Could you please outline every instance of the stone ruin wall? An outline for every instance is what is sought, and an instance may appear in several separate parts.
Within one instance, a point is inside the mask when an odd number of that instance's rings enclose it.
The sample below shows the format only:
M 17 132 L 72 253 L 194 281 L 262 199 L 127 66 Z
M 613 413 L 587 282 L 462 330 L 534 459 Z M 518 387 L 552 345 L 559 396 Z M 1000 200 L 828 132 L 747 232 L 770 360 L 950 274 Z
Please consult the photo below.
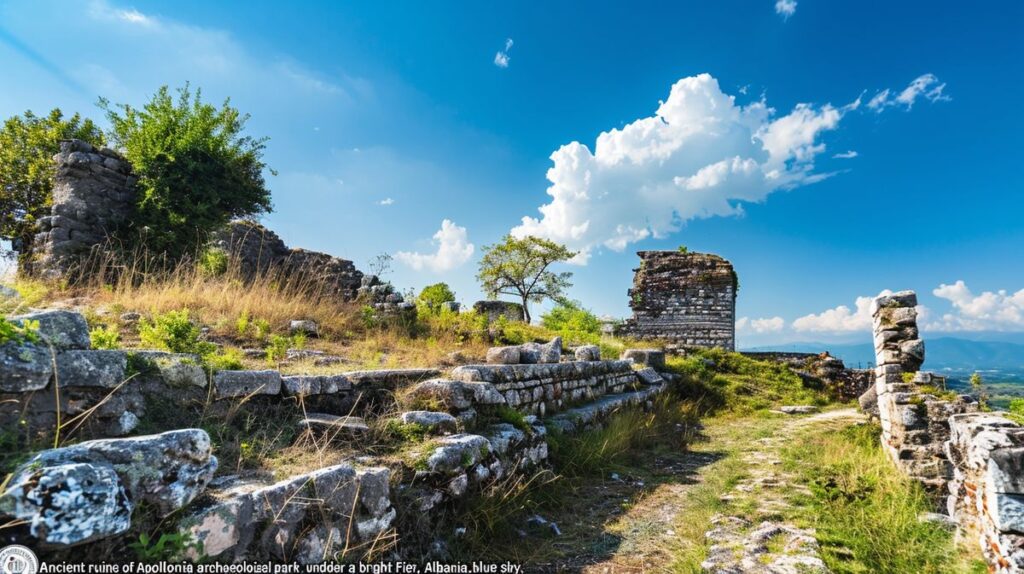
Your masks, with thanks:
M 130 220 L 136 196 L 136 179 L 128 162 L 109 149 L 100 149 L 80 140 L 61 141 L 60 151 L 54 158 L 56 165 L 50 215 L 39 219 L 39 229 L 31 246 L 26 246 L 31 254 L 29 261 L 30 271 L 49 278 L 63 278 L 83 256 L 87 256 L 93 248 L 104 244 L 113 233 Z
M 630 304 L 633 314 L 617 331 L 620 335 L 644 339 L 657 339 L 669 341 L 683 347 L 723 348 L 730 351 L 735 349 L 735 303 L 738 285 L 735 271 L 729 262 L 717 255 L 671 251 L 640 251 L 641 265 L 635 272 L 633 287 L 629 290 Z
M 39 220 L 39 229 L 30 246 L 21 246 L 31 252 L 27 271 L 47 278 L 64 279 L 86 257 L 105 245 L 114 233 L 132 220 L 137 194 L 137 179 L 132 173 L 132 166 L 114 151 L 98 148 L 79 140 L 62 141 L 60 151 L 54 158 L 56 166 L 51 214 Z M 243 274 L 249 278 L 273 269 L 300 285 L 311 286 L 349 301 L 357 299 L 361 287 L 372 288 L 378 281 L 367 282 L 352 262 L 323 253 L 287 247 L 275 233 L 256 223 L 236 220 L 212 236 L 211 243 L 235 258 Z M 383 305 L 389 293 L 383 293 L 373 301 Z
M 997 412 L 982 412 L 972 397 L 962 395 L 951 400 L 939 398 L 937 386 L 941 378 L 919 370 L 924 360 L 924 342 L 920 339 L 916 319 L 917 296 L 908 290 L 875 299 L 872 308 L 877 366 L 875 386 L 861 400 L 862 406 L 874 404 L 882 426 L 882 445 L 899 468 L 922 485 L 936 499 L 963 536 L 979 544 L 991 571 L 1001 574 L 1024 573 L 1024 427 Z
M 53 310 L 10 319 L 38 321 L 42 343 L 8 343 L 0 347 L 0 417 L 5 428 L 19 428 L 23 435 L 44 433 L 60 416 L 65 424 L 88 412 L 85 426 L 67 429 L 75 437 L 100 439 L 39 452 L 15 470 L 0 497 L 0 519 L 20 522 L 0 534 L 0 543 L 27 543 L 48 560 L 71 556 L 100 558 L 138 538 L 137 530 L 155 515 L 168 531 L 184 532 L 203 544 L 204 555 L 217 560 L 261 559 L 309 563 L 322 561 L 344 547 L 356 558 L 382 538 L 427 536 L 452 502 L 475 496 L 494 481 L 547 463 L 547 428 L 573 432 L 591 429 L 625 406 L 647 407 L 668 385 L 653 368 L 633 369 L 633 360 L 601 361 L 597 347 L 579 348 L 574 358 L 561 357 L 561 341 L 520 346 L 514 365 L 505 347 L 502 364 L 466 365 L 447 374 L 431 368 L 283 376 L 277 370 L 208 372 L 194 356 L 152 351 L 93 350 L 84 317 L 71 311 Z M 195 427 L 130 437 L 155 399 L 165 407 L 191 413 L 197 404 L 226 409 L 268 405 L 289 406 L 309 419 L 314 408 L 330 416 L 386 416 L 426 432 L 426 438 L 395 455 L 361 455 L 358 450 L 344 462 L 302 472 L 276 482 L 261 476 L 215 475 L 218 465 L 209 434 Z M 383 396 L 395 400 L 396 391 L 405 388 L 418 409 L 400 412 L 399 405 L 387 405 L 375 412 L 354 410 Z M 513 408 L 527 416 L 519 423 L 501 422 L 500 408 Z M 647 364 L 660 363 L 645 350 Z

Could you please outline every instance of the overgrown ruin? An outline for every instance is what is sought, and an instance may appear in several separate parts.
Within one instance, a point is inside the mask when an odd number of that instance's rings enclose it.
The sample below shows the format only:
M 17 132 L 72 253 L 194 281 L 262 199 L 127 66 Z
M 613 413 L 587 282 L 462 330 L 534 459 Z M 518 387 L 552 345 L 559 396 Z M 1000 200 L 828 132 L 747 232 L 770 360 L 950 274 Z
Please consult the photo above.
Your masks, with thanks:
M 672 342 L 682 347 L 723 348 L 727 350 L 735 350 L 735 304 L 739 281 L 731 263 L 716 255 L 675 251 L 640 251 L 641 265 L 635 271 L 633 286 L 628 292 L 633 316 L 616 330 L 620 335 L 644 339 L 658 339 Z
M 1006 574 L 1024 572 L 1024 428 L 1000 413 L 983 412 L 976 400 L 968 395 L 956 396 L 942 388 L 940 376 L 918 370 L 926 358 L 924 343 L 920 338 L 916 319 L 917 296 L 912 290 L 877 297 L 872 305 L 876 359 L 876 385 L 861 402 L 869 407 L 875 400 L 882 428 L 881 445 L 901 470 L 924 486 L 965 536 L 979 544 L 991 571 Z

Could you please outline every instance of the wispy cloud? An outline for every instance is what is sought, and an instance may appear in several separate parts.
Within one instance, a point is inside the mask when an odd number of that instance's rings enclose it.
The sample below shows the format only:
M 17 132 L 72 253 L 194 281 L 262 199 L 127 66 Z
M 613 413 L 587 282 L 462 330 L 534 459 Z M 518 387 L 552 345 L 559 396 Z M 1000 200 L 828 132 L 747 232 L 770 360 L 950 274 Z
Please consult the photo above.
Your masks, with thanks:
M 510 61 L 509 53 L 513 45 L 513 40 L 509 37 L 505 43 L 504 50 L 496 52 L 494 59 L 494 64 L 500 68 L 508 68 Z
M 785 21 L 795 14 L 797 6 L 796 0 L 777 0 L 775 4 L 775 9 L 776 13 L 782 16 Z
M 835 154 L 831 157 L 839 159 L 850 159 L 855 158 L 859 156 L 858 152 L 854 150 L 848 150 L 848 151 Z
M 389 206 L 393 204 L 394 204 L 394 200 L 389 197 L 379 201 L 378 204 L 382 206 Z
M 86 88 L 61 67 L 0 26 L 0 43 L 7 45 L 64 85 L 76 92 L 84 94 L 89 92 Z
M 951 97 L 944 93 L 947 83 L 942 82 L 933 74 L 927 73 L 913 80 L 908 86 L 898 93 L 889 89 L 882 90 L 875 94 L 867 103 L 867 107 L 879 113 L 888 108 L 900 105 L 909 111 L 918 99 L 923 98 L 931 102 L 951 101 Z

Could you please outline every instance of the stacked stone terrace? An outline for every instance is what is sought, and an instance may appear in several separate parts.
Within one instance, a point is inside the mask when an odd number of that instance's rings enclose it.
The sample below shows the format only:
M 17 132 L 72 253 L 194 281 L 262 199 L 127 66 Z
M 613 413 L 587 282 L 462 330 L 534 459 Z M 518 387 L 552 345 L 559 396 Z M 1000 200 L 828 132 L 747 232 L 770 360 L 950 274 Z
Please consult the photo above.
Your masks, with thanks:
M 939 378 L 930 373 L 918 371 L 924 360 L 924 342 L 920 339 L 916 321 L 916 295 L 910 290 L 876 298 L 873 304 L 874 340 L 877 360 L 875 394 L 877 398 L 877 412 L 882 425 L 882 444 L 899 468 L 926 487 L 939 500 L 945 499 L 944 509 L 963 534 L 980 545 L 991 571 L 1003 574 L 1024 572 L 1024 428 L 1000 413 L 980 412 L 979 406 L 971 397 L 961 396 L 951 400 L 941 400 L 933 393 Z M 862 398 L 862 405 L 875 400 L 869 396 Z
M 561 341 L 493 349 L 488 364 L 459 367 L 446 376 L 432 368 L 285 376 L 274 370 L 207 372 L 197 357 L 154 351 L 92 350 L 83 316 L 57 309 L 10 318 L 15 322 L 38 321 L 41 341 L 0 345 L 0 420 L 6 429 L 18 428 L 24 441 L 47 437 L 59 418 L 71 437 L 97 439 L 39 452 L 16 469 L 0 497 L 0 520 L 20 523 L 0 532 L 0 543 L 26 543 L 48 557 L 101 557 L 138 538 L 138 530 L 155 519 L 203 544 L 203 555 L 219 560 L 260 559 L 319 563 L 346 548 L 350 558 L 368 554 L 414 527 L 420 537 L 452 500 L 473 496 L 490 482 L 546 463 L 548 426 L 570 432 L 590 429 L 618 410 L 629 406 L 648 407 L 653 396 L 667 387 L 653 368 L 634 370 L 632 361 L 601 361 L 597 347 L 580 347 L 572 359 L 562 360 Z M 147 407 L 155 398 L 183 411 L 200 404 L 215 410 L 277 404 L 303 412 L 302 429 L 330 442 L 351 445 L 351 453 L 339 462 L 274 481 L 264 473 L 217 475 L 218 463 L 209 435 L 199 428 L 171 429 L 159 434 L 130 436 L 147 417 Z M 375 428 L 423 436 L 382 455 L 361 452 L 359 437 Z M 509 421 L 503 409 L 516 409 L 526 417 Z
M 732 264 L 717 255 L 674 251 L 640 251 L 641 265 L 635 272 L 633 287 L 629 290 L 630 304 L 633 314 L 618 330 L 621 335 L 643 339 L 656 339 L 670 341 L 684 347 L 718 347 L 733 351 L 735 344 L 735 303 L 738 284 Z

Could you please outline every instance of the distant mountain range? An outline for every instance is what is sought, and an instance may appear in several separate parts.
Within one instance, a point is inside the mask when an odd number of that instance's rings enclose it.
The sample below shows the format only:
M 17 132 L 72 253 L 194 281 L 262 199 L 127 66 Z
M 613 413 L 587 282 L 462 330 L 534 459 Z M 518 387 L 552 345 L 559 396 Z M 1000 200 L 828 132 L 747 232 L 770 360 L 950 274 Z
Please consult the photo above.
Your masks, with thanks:
M 1014 373 L 1024 373 L 1024 344 L 1000 341 L 972 340 L 950 337 L 926 338 L 926 358 L 924 369 L 938 371 L 947 370 L 961 372 L 996 370 Z M 834 356 L 842 358 L 848 367 L 868 367 L 874 364 L 874 351 L 871 343 L 843 344 L 832 344 L 808 342 L 746 348 L 740 350 L 748 351 L 829 352 Z

